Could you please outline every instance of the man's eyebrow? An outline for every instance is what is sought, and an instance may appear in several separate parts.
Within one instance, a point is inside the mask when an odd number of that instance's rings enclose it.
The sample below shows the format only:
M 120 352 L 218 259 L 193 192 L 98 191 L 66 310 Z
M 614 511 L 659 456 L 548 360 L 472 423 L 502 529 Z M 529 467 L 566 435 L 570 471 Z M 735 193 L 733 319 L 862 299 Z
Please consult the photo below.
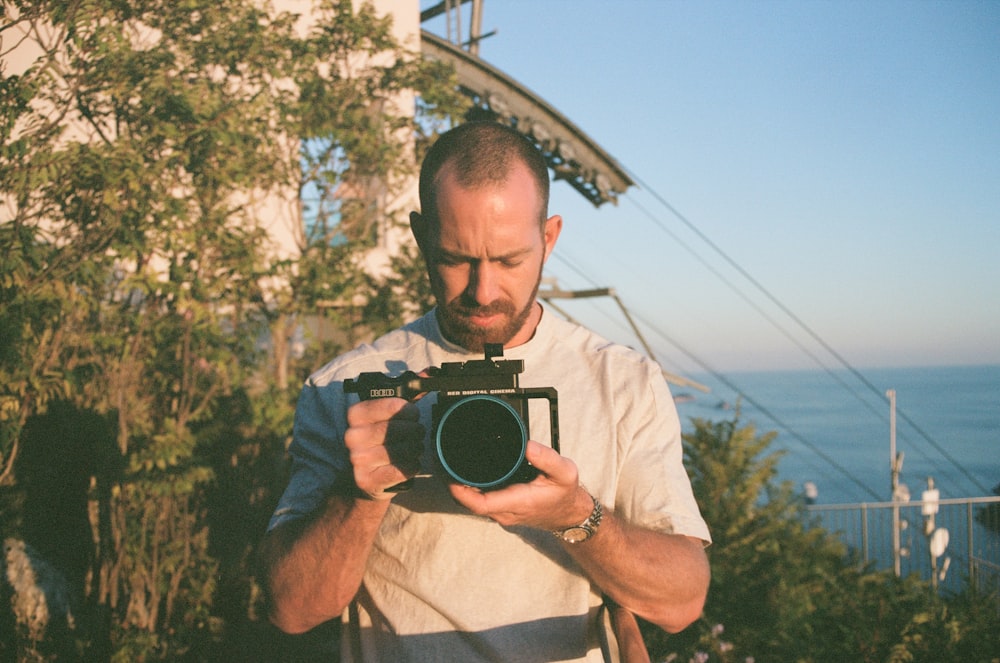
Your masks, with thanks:
M 490 262 L 500 262 L 518 259 L 524 256 L 531 254 L 533 250 L 530 246 L 519 249 L 515 249 L 503 254 L 487 257 Z M 436 251 L 439 257 L 452 260 L 465 261 L 481 261 L 480 257 L 468 255 L 460 252 L 447 250 L 439 245 Z

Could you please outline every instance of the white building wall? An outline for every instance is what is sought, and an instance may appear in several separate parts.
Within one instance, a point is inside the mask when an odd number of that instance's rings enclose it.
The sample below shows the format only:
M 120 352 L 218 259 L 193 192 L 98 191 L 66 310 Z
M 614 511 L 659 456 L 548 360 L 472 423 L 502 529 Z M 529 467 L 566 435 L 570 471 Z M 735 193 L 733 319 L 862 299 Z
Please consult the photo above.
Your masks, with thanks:
M 271 238 L 270 252 L 273 259 L 285 259 L 298 257 L 303 243 L 303 214 L 297 192 L 290 190 L 285 192 L 271 193 L 248 191 L 246 195 L 262 224 Z M 384 189 L 377 202 L 379 235 L 379 245 L 362 260 L 371 273 L 378 274 L 387 270 L 391 256 L 397 253 L 402 243 L 412 241 L 407 230 L 390 223 L 391 219 L 405 220 L 407 212 L 417 208 L 417 177 L 411 176 L 404 181 L 391 183 L 398 193 L 390 197 Z M 23 73 L 43 55 L 43 47 L 58 43 L 59 31 L 45 26 L 38 26 L 38 32 L 28 34 L 15 29 L 7 31 L 3 41 L 5 76 L 18 75 Z M 392 14 L 393 32 L 397 41 L 415 57 L 419 57 L 420 43 L 419 0 L 365 0 L 383 14 Z M 307 29 L 314 4 L 313 0 L 273 0 L 275 10 L 297 12 L 302 18 L 302 30 Z M 82 123 L 75 124 L 70 120 L 66 125 L 65 139 L 69 141 L 85 141 L 93 139 L 91 131 Z M 414 114 L 415 96 L 408 92 L 397 100 L 399 114 Z M 402 135 L 402 139 L 408 141 L 411 158 L 413 153 L 413 135 Z M 295 149 L 296 137 L 289 137 L 289 149 Z M 361 6 L 361 0 L 354 0 L 356 6 Z M 2 201 L 4 205 L 11 205 L 10 201 Z
M 387 272 L 392 256 L 397 255 L 403 243 L 412 242 L 408 229 L 392 221 L 405 221 L 409 212 L 418 208 L 418 181 L 415 175 L 401 182 L 390 183 L 395 195 L 389 196 L 385 187 L 376 196 L 378 246 L 361 259 L 368 273 L 379 275 Z M 303 220 L 300 205 L 293 194 L 261 201 L 261 216 L 276 241 L 276 257 L 283 258 L 297 255 L 302 239 Z M 420 16 L 418 0 L 353 0 L 355 7 L 370 3 L 380 14 L 392 16 L 393 37 L 415 57 L 420 57 Z M 313 0 L 274 0 L 276 10 L 298 13 L 303 17 L 302 29 L 306 30 Z M 408 91 L 397 99 L 396 113 L 412 117 L 415 110 L 415 95 Z M 415 159 L 412 134 L 406 133 L 399 136 L 408 146 L 407 151 L 411 159 Z

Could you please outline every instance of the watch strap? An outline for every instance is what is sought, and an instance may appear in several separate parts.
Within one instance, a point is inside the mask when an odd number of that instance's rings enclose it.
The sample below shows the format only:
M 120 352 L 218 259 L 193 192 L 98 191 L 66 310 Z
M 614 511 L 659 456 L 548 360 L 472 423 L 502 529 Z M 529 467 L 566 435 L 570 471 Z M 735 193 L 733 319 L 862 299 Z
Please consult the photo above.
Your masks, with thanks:
M 603 517 L 603 507 L 599 500 L 594 496 L 590 495 L 594 505 L 593 509 L 587 518 L 581 524 L 551 532 L 556 536 L 566 542 L 571 543 L 580 543 L 587 540 L 593 536 L 600 524 Z

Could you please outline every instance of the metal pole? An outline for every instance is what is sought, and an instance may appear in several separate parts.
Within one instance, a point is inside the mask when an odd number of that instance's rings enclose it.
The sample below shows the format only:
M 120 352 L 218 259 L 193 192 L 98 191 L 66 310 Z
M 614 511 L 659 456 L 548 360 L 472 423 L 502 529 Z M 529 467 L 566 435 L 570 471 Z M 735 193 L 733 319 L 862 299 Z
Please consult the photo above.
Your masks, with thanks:
M 863 560 L 866 565 L 869 561 L 869 546 L 868 523 L 868 507 L 867 503 L 862 503 L 861 506 L 862 528 L 862 538 Z
M 922 510 L 925 519 L 924 524 L 924 534 L 928 543 L 928 554 L 931 571 L 931 585 L 932 591 L 935 595 L 938 587 L 938 567 L 937 563 L 938 557 L 935 553 L 935 549 L 932 541 L 936 529 L 937 497 L 931 495 L 934 490 L 934 481 L 932 477 L 927 477 L 927 489 L 924 493 L 922 499 Z
M 478 57 L 479 53 L 479 42 L 482 36 L 482 4 L 483 0 L 472 0 L 472 10 L 470 22 L 469 51 L 470 54 Z
M 889 400 L 890 410 L 890 457 L 891 479 L 891 486 L 895 500 L 895 492 L 898 485 L 898 471 L 896 459 L 896 393 L 894 389 L 889 389 L 886 393 Z
M 974 588 L 978 587 L 978 581 L 976 577 L 976 570 L 974 562 L 974 537 L 973 533 L 974 523 L 972 503 L 970 500 L 966 505 L 967 529 L 967 556 L 968 564 L 969 584 Z
M 886 392 L 890 406 L 890 459 L 891 479 L 892 518 L 893 564 L 894 572 L 897 577 L 901 577 L 900 526 L 900 517 L 898 489 L 899 475 L 899 469 L 896 451 L 896 393 L 893 388 Z

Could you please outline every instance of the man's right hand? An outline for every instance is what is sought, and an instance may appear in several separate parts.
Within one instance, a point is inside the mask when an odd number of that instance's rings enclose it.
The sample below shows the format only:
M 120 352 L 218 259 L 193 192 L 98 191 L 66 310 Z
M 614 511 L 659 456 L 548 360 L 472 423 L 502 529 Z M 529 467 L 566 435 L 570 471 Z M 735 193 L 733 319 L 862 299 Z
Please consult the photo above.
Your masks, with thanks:
M 356 485 L 361 492 L 373 499 L 390 500 L 395 494 L 386 490 L 402 483 L 421 471 L 420 461 L 426 429 L 419 421 L 419 410 L 413 403 L 400 398 L 383 398 L 361 401 L 348 408 L 347 414 L 348 428 L 344 435 L 344 441 L 350 455 Z
M 267 590 L 270 596 L 269 617 L 274 624 L 287 633 L 303 633 L 341 614 L 359 590 L 374 540 L 394 494 L 388 489 L 405 481 L 419 471 L 425 433 L 416 406 L 404 399 L 387 398 L 362 401 L 348 408 L 344 441 L 348 451 L 357 488 L 370 499 L 359 499 L 334 491 L 314 516 L 290 521 L 270 529 L 261 546 L 261 556 Z

